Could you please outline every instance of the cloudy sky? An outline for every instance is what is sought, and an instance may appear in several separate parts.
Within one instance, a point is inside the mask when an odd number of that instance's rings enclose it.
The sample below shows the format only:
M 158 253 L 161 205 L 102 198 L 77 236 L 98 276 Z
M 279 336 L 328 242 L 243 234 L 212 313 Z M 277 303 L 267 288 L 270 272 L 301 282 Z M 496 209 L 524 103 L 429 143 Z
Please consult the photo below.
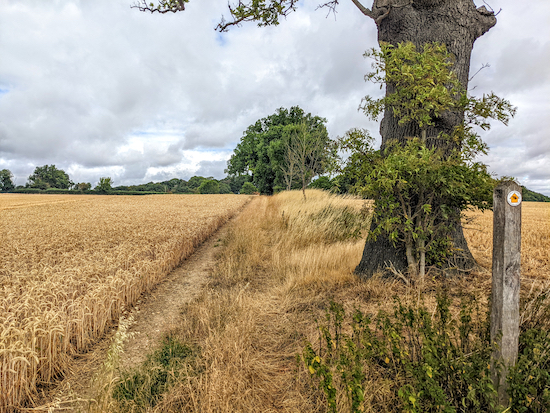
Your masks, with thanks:
M 378 137 L 378 125 L 356 110 L 364 94 L 378 95 L 378 86 L 365 83 L 363 77 L 371 65 L 361 54 L 376 45 L 376 24 L 361 14 L 350 1 L 342 1 L 336 17 L 316 8 L 318 0 L 302 0 L 299 10 L 276 27 L 258 28 L 253 22 L 220 34 L 213 30 L 223 14 L 227 17 L 227 0 L 191 0 L 184 13 L 157 15 L 146 14 L 130 8 L 133 0 L 0 0 L 0 169 L 8 168 L 15 174 L 16 184 L 23 185 L 36 166 L 52 163 L 68 172 L 73 181 L 97 183 L 101 176 L 112 176 L 115 186 L 199 175 L 223 178 L 226 162 L 248 125 L 280 108 L 298 105 L 307 112 L 327 118 L 330 135 L 336 137 L 352 127 L 365 127 Z M 550 135 L 547 128 L 550 111 L 550 2 L 544 0 L 519 1 L 515 0 L 489 0 L 491 8 L 499 12 L 497 25 L 476 42 L 472 58 L 472 74 L 483 64 L 490 64 L 471 81 L 474 95 L 492 91 L 518 106 L 518 113 L 507 128 L 497 125 L 483 136 L 490 147 L 490 154 L 483 159 L 495 174 L 513 176 L 529 188 L 550 195 Z

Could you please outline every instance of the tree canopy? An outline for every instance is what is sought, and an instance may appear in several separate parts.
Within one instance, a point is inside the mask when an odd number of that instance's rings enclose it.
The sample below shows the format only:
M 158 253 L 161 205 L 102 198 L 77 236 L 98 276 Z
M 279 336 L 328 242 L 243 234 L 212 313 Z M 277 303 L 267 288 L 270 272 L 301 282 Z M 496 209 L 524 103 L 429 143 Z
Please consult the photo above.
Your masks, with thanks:
M 45 165 L 40 167 L 36 167 L 32 175 L 29 176 L 27 186 L 33 188 L 45 189 L 49 188 L 68 189 L 74 185 L 66 172 L 58 168 L 54 164 L 50 165 Z
M 0 170 L 0 192 L 5 192 L 13 190 L 15 187 L 15 185 L 13 181 L 13 175 L 11 171 L 7 169 L 2 169 L 4 170 Z
M 112 188 L 112 178 L 110 177 L 101 177 L 97 185 L 94 189 L 95 191 L 105 193 L 109 192 Z
M 213 179 L 207 179 L 203 180 L 198 188 L 198 192 L 201 194 L 219 194 L 220 192 L 220 185 L 218 181 Z
M 326 119 L 307 113 L 297 105 L 288 109 L 280 108 L 273 114 L 259 120 L 247 128 L 229 161 L 226 171 L 230 177 L 249 176 L 251 181 L 261 193 L 270 194 L 286 188 L 285 177 L 285 155 L 292 134 L 290 130 L 298 125 L 307 133 L 318 136 L 324 147 L 329 147 L 330 140 L 325 125 Z M 315 175 L 322 173 L 323 165 L 316 170 Z

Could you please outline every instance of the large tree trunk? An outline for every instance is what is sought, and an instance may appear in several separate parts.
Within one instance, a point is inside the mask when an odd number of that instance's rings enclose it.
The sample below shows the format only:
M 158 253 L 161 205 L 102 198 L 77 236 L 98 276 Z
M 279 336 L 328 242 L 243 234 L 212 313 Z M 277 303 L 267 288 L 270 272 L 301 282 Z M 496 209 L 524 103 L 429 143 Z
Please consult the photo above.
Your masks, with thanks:
M 374 19 L 378 28 L 378 40 L 380 44 L 385 43 L 396 44 L 410 41 L 418 48 L 427 43 L 436 42 L 445 44 L 448 50 L 456 59 L 452 68 L 462 85 L 467 90 L 471 53 L 475 40 L 496 24 L 494 13 L 487 10 L 484 6 L 477 9 L 473 0 L 375 0 L 371 11 L 361 5 L 358 0 L 352 0 L 364 14 Z M 365 277 L 371 277 L 375 272 L 384 271 L 391 264 L 398 270 L 406 269 L 406 260 L 404 250 L 392 246 L 382 234 L 374 241 L 367 241 L 360 264 L 356 267 L 356 272 Z M 394 117 L 390 110 L 386 110 L 380 128 L 382 139 L 382 150 L 391 141 L 405 142 L 407 137 L 420 136 L 421 130 L 413 123 L 398 125 L 399 119 Z M 442 132 L 450 134 L 463 120 L 463 113 L 446 112 L 434 125 L 427 128 L 428 143 L 438 145 L 437 136 Z M 475 267 L 475 262 L 469 250 L 460 224 L 453 233 L 453 240 L 457 253 L 453 260 L 453 265 L 463 271 Z M 393 92 L 390 84 L 386 89 L 387 94 Z

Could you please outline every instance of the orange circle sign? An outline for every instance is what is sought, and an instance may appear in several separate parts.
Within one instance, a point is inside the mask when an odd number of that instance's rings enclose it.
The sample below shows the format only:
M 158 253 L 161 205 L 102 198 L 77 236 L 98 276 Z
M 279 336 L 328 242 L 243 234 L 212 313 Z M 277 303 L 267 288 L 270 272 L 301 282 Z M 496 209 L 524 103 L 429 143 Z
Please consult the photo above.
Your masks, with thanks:
M 508 204 L 512 206 L 516 206 L 520 205 L 522 201 L 522 197 L 520 193 L 517 191 L 512 191 L 508 193 L 507 200 Z

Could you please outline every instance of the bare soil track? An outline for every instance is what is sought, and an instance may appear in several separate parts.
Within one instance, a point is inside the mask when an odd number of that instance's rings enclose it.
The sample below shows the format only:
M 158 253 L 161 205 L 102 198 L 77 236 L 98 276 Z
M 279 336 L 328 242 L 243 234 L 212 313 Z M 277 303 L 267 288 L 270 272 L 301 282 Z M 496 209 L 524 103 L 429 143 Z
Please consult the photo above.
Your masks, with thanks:
M 151 291 L 141 297 L 135 307 L 130 310 L 128 316 L 132 316 L 134 320 L 127 331 L 130 335 L 124 346 L 124 351 L 121 355 L 120 365 L 125 370 L 141 363 L 149 353 L 157 347 L 163 338 L 179 321 L 182 306 L 198 295 L 206 282 L 209 274 L 215 264 L 217 248 L 227 229 L 228 222 L 211 236 L 186 260 Z M 88 400 L 94 398 L 90 381 L 102 366 L 113 337 L 117 330 L 115 324 L 109 333 L 88 352 L 75 359 L 71 369 L 63 380 L 50 388 L 44 388 L 34 407 L 27 411 L 46 411 L 50 412 L 61 411 L 83 411 Z

